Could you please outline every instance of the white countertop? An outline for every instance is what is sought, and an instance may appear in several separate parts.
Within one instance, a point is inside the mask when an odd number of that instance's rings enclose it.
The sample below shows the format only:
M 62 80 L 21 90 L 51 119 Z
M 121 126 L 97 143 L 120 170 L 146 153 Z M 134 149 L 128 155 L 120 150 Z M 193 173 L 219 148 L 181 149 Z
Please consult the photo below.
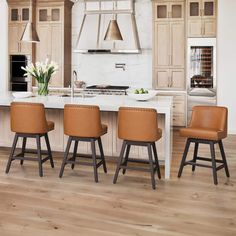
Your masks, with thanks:
M 37 96 L 28 98 L 20 99 L 15 99 L 10 91 L 6 93 L 0 93 L 0 106 L 10 106 L 11 102 L 14 101 L 22 102 L 43 103 L 45 108 L 56 109 L 63 109 L 65 104 L 70 104 L 91 105 L 95 105 L 99 106 L 101 111 L 118 111 L 119 107 L 124 106 L 128 107 L 153 108 L 157 110 L 157 112 L 162 113 L 170 112 L 172 108 L 172 97 L 164 96 L 158 96 L 148 101 L 136 101 L 127 96 L 121 95 L 97 95 L 93 97 L 87 98 L 82 98 L 76 97 L 72 98 L 68 97 L 61 97 L 57 95 L 41 96 Z

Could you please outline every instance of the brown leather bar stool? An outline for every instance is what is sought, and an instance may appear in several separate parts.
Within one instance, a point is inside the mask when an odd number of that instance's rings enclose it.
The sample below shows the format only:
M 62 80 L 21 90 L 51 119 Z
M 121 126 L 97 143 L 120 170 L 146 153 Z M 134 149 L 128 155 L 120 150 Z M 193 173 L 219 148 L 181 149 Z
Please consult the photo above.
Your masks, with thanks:
M 146 171 L 151 172 L 151 176 L 152 188 L 155 189 L 156 187 L 155 178 L 155 174 L 156 170 L 160 180 L 161 176 L 158 158 L 155 142 L 159 140 L 162 136 L 162 130 L 158 128 L 157 113 L 155 109 L 120 107 L 118 114 L 118 137 L 124 140 L 120 154 L 113 182 L 115 184 L 117 180 L 120 169 L 123 169 L 123 173 L 124 175 L 127 169 L 132 169 Z M 148 150 L 149 161 L 129 158 L 130 149 L 132 145 L 137 146 L 146 146 Z M 138 163 L 149 164 L 151 168 L 136 167 L 128 166 L 128 162 L 134 162 Z M 152 150 L 154 155 L 154 159 L 153 161 Z
M 62 178 L 64 170 L 66 164 L 71 164 L 71 168 L 74 169 L 75 164 L 77 163 L 81 165 L 88 165 L 93 166 L 94 170 L 94 176 L 95 182 L 98 182 L 98 174 L 97 170 L 102 164 L 105 174 L 107 171 L 101 139 L 101 136 L 107 133 L 107 126 L 101 123 L 100 111 L 98 106 L 74 105 L 65 105 L 64 110 L 64 133 L 69 136 L 69 137 L 65 153 L 60 172 L 59 177 Z M 92 158 L 89 156 L 81 154 L 77 154 L 78 145 L 79 141 L 87 142 L 91 142 L 92 157 L 93 163 L 81 161 L 76 161 L 76 157 Z M 69 159 L 69 152 L 71 145 L 72 141 L 74 141 L 74 145 L 73 156 Z M 97 140 L 101 156 L 99 158 L 96 154 L 95 143 Z M 97 159 L 100 159 L 100 162 L 97 163 Z
M 190 124 L 187 128 L 180 129 L 180 135 L 187 138 L 187 140 L 183 156 L 178 175 L 180 178 L 182 173 L 184 165 L 192 165 L 192 171 L 195 171 L 196 166 L 212 168 L 213 174 L 214 184 L 216 185 L 218 184 L 217 175 L 217 171 L 223 168 L 225 169 L 226 175 L 227 177 L 231 177 L 230 176 L 226 159 L 222 139 L 227 138 L 227 115 L 228 111 L 226 107 L 208 106 L 194 106 Z M 201 157 L 198 156 L 198 148 L 201 143 L 210 145 L 211 158 Z M 187 156 L 189 148 L 191 143 L 195 143 L 193 159 L 190 161 L 186 161 Z M 217 160 L 215 156 L 215 151 L 214 144 L 219 144 L 220 151 L 222 156 L 222 160 Z M 208 165 L 197 163 L 197 160 L 203 161 L 207 161 L 212 162 L 212 165 Z M 217 167 L 216 163 L 222 164 Z
M 49 141 L 48 136 L 48 132 L 54 130 L 54 122 L 46 120 L 44 105 L 43 104 L 35 103 L 13 102 L 10 107 L 11 125 L 11 131 L 15 132 L 15 136 L 12 147 L 8 162 L 6 169 L 6 173 L 8 173 L 10 169 L 13 160 L 20 160 L 22 166 L 24 161 L 25 160 L 38 161 L 39 169 L 39 174 L 42 178 L 43 174 L 42 164 L 50 159 L 51 167 L 54 168 L 54 164 L 53 160 Z M 36 153 L 31 151 L 26 150 L 26 146 L 27 138 L 35 138 L 37 145 L 37 158 L 29 157 L 25 157 L 25 153 Z M 22 152 L 14 156 L 17 143 L 21 136 L 23 140 L 21 151 Z M 47 148 L 47 152 L 42 152 L 41 147 L 41 137 L 45 138 Z M 46 157 L 42 158 L 45 153 Z

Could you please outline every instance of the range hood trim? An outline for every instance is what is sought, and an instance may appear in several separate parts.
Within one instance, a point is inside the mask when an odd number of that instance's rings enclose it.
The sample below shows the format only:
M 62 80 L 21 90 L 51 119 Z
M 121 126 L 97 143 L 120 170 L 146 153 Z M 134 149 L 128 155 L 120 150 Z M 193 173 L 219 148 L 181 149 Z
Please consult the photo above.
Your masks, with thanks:
M 72 51 L 75 53 L 90 54 L 138 54 L 142 53 L 138 34 L 136 21 L 135 16 L 135 10 L 134 4 L 135 0 L 126 0 L 131 2 L 131 9 L 129 10 L 93 10 L 91 11 L 87 10 L 87 8 L 86 3 L 91 1 L 87 0 L 84 0 L 85 6 L 84 14 L 81 26 L 77 40 L 76 44 L 76 48 Z M 134 39 L 135 49 L 124 49 L 120 48 L 118 49 L 114 48 L 110 49 L 99 49 L 100 26 L 101 22 L 101 15 L 103 15 L 104 14 L 121 14 L 119 15 L 126 14 L 130 14 L 132 27 L 133 35 Z M 79 49 L 79 43 L 80 39 L 84 26 L 85 21 L 87 15 L 91 15 L 95 14 L 99 15 L 99 21 L 97 39 L 97 44 L 98 48 L 94 49 Z M 94 0 L 94 2 L 100 2 L 100 0 Z M 112 0 L 107 0 L 110 1 L 114 1 Z

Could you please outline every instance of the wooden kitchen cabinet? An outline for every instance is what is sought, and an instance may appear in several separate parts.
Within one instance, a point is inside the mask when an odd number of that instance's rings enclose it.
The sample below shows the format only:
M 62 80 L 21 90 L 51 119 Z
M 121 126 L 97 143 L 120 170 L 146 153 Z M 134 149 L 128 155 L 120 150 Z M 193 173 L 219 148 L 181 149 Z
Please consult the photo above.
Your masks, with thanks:
M 154 87 L 158 89 L 181 90 L 185 90 L 185 75 L 184 71 L 185 65 L 185 33 L 184 10 L 184 1 L 156 1 L 153 3 L 154 13 L 153 21 L 154 26 L 153 55 L 154 62 L 153 75 L 153 81 Z
M 155 66 L 158 67 L 179 67 L 183 68 L 185 65 L 185 38 L 184 34 L 185 32 L 184 26 L 184 22 L 182 22 L 176 21 L 178 22 L 173 22 L 169 23 L 167 22 L 155 23 Z
M 40 43 L 36 45 L 36 61 L 45 61 L 47 58 L 55 62 L 59 65 L 59 69 L 56 74 L 51 77 L 50 86 L 57 87 L 68 87 L 70 83 L 71 73 L 71 9 L 74 4 L 70 1 L 60 0 L 56 1 L 54 0 L 50 1 L 40 0 L 37 2 L 36 15 L 36 21 L 37 31 L 40 39 Z
M 158 1 L 154 2 L 154 16 L 156 21 L 167 21 L 174 20 L 172 21 L 180 20 L 184 20 L 184 3 L 182 0 L 180 1 L 176 0 L 178 1 Z
M 32 55 L 32 44 L 27 43 L 25 42 L 21 42 L 20 40 L 26 25 L 28 21 L 32 20 L 32 12 L 33 12 L 32 8 L 34 7 L 35 1 L 33 0 L 31 6 L 29 0 L 24 0 L 20 1 L 14 0 L 8 0 L 8 19 L 9 17 L 8 26 L 8 31 L 9 45 L 8 47 L 9 55 L 19 54 L 26 55 Z
M 32 45 L 25 42 L 21 42 L 20 39 L 22 35 L 25 28 L 26 24 L 10 24 L 9 27 L 9 48 L 9 54 L 12 55 L 16 54 L 31 55 L 32 53 Z
M 181 92 L 182 93 L 178 92 L 175 93 L 171 92 L 160 92 L 159 91 L 158 96 L 172 96 L 173 98 L 173 123 L 172 121 L 173 126 L 178 127 L 182 127 L 186 126 L 186 94 Z
M 179 90 L 180 90 L 184 87 L 185 83 L 184 82 L 185 74 L 184 69 L 167 69 L 163 68 L 165 69 L 157 69 L 155 75 L 155 87 L 159 89 Z
M 9 23 L 17 23 L 28 22 L 30 20 L 31 16 L 31 12 L 30 8 L 28 4 L 25 4 L 27 5 L 21 7 L 12 5 L 9 8 Z
M 187 0 L 187 16 L 188 24 L 187 22 L 188 31 L 187 29 L 188 35 L 188 37 L 216 37 L 216 13 L 217 1 L 215 0 Z
M 37 20 L 39 23 L 58 22 L 62 22 L 62 14 L 63 8 L 59 7 L 38 7 L 37 12 L 38 12 L 37 16 Z

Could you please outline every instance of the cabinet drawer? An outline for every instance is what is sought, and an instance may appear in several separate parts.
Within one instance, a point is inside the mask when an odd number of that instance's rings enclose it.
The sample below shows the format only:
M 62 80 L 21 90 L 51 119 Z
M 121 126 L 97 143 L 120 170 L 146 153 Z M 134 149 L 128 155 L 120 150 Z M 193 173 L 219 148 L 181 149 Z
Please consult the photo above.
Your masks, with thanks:
M 176 114 L 174 113 L 183 114 L 185 113 L 185 102 L 183 101 L 174 101 L 173 104 L 173 113 Z

